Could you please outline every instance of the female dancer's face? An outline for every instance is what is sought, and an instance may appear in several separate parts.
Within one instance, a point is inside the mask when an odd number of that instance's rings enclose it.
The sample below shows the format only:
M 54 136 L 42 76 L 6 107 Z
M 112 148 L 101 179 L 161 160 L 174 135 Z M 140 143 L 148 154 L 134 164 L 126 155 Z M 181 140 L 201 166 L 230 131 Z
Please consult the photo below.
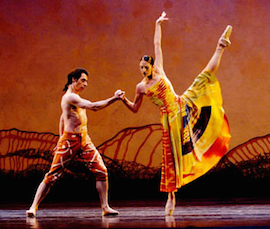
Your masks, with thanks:
M 140 63 L 140 71 L 143 77 L 147 77 L 151 75 L 152 75 L 152 70 L 153 66 L 149 63 L 143 60 L 141 60 Z

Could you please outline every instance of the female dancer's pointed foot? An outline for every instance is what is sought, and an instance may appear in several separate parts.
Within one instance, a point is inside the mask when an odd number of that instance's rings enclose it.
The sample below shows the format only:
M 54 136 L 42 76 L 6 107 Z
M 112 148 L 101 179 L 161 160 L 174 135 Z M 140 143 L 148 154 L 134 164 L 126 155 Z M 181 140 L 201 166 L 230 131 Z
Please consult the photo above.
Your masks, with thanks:
M 228 25 L 225 30 L 221 36 L 219 40 L 219 46 L 225 47 L 229 47 L 231 44 L 230 40 L 229 39 L 232 32 L 232 26 L 230 25 Z
M 31 209 L 30 207 L 30 209 L 26 211 L 26 216 L 29 217 L 35 217 L 36 215 L 36 210 L 35 209 Z
M 165 215 L 168 216 L 172 216 L 175 208 L 175 199 L 168 199 L 165 207 Z
M 103 216 L 112 216 L 120 214 L 119 213 L 119 212 L 109 207 L 105 207 L 107 208 L 103 208 L 102 213 Z

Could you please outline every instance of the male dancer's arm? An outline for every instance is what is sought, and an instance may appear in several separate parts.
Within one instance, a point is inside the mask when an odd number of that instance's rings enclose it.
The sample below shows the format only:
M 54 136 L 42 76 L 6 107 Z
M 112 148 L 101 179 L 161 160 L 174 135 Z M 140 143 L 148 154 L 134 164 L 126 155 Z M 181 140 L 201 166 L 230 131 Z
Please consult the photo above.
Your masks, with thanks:
M 59 124 L 59 140 L 60 138 L 63 134 L 64 130 L 64 123 L 63 112 L 60 117 Z M 58 141 L 56 145 L 53 150 L 54 151 L 56 151 L 58 147 Z
M 59 126 L 59 136 L 61 137 L 63 135 L 64 129 L 64 123 L 63 112 L 60 117 Z
M 68 99 L 70 104 L 74 105 L 74 106 L 95 111 L 101 110 L 102 109 L 108 106 L 117 100 L 118 100 L 122 97 L 120 96 L 124 93 L 120 90 L 117 90 L 114 95 L 110 98 L 104 100 L 93 102 L 90 101 L 85 99 L 82 99 L 79 95 L 75 94 L 70 95 Z

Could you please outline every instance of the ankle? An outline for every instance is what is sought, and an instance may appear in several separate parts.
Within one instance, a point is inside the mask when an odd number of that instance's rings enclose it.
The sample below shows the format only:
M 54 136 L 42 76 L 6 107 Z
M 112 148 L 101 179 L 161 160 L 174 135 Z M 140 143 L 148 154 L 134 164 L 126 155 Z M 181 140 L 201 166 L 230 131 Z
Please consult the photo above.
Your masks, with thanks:
M 108 205 L 103 205 L 101 206 L 102 210 L 106 210 L 110 208 L 110 206 Z
M 34 206 L 32 206 L 28 209 L 32 211 L 37 211 L 38 207 Z
M 219 43 L 216 49 L 216 51 L 223 51 L 225 48 L 226 47 L 220 44 Z

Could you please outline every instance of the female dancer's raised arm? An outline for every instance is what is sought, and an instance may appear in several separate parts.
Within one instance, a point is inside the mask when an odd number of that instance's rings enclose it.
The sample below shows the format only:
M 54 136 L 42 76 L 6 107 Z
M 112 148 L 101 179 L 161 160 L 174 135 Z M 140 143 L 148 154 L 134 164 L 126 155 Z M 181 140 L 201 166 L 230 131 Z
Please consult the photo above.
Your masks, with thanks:
M 143 95 L 145 95 L 147 88 L 152 85 L 159 80 L 159 75 L 163 74 L 164 75 L 165 75 L 163 69 L 163 61 L 161 45 L 161 23 L 164 21 L 168 20 L 168 18 L 166 18 L 166 14 L 164 11 L 161 16 L 156 20 L 155 27 L 154 41 L 155 61 L 154 60 L 151 56 L 147 55 L 145 55 L 141 58 L 140 63 L 140 70 L 143 77 L 142 81 L 136 85 L 135 96 L 133 102 L 129 100 L 124 96 L 122 96 L 123 101 L 127 108 L 131 110 L 132 112 L 136 113 L 139 109 L 141 105 L 143 99 Z
M 164 11 L 161 16 L 156 20 L 155 26 L 154 43 L 155 59 L 154 66 L 154 70 L 158 71 L 163 70 L 163 57 L 161 45 L 161 40 L 162 36 L 161 29 L 161 23 L 168 20 L 168 18 L 166 18 L 166 14 Z

